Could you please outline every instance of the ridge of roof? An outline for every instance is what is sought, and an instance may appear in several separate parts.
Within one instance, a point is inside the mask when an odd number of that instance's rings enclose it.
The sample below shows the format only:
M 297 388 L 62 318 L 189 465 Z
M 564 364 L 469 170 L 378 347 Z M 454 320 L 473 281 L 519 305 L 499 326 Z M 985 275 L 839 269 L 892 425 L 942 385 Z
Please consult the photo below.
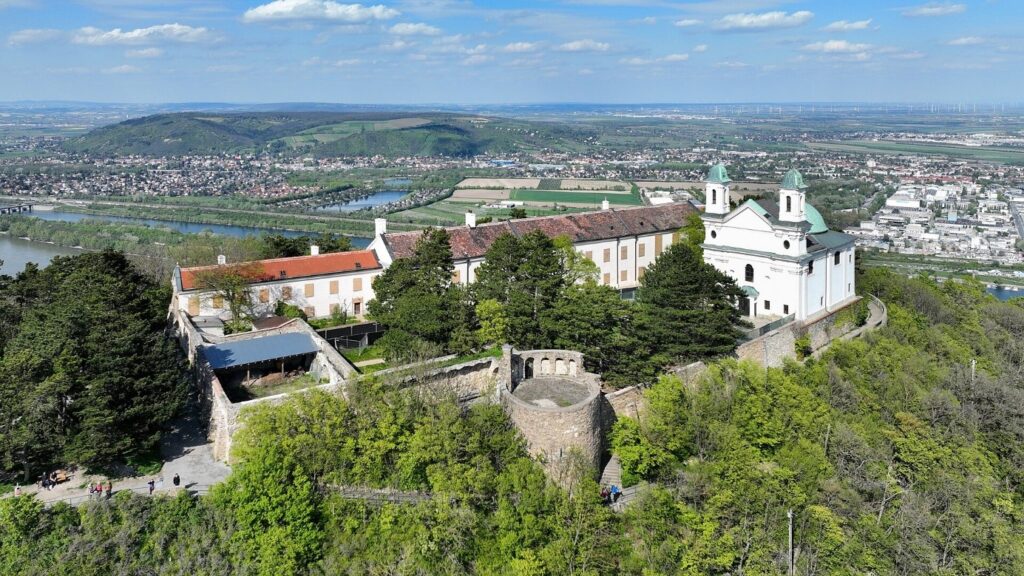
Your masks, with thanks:
M 217 264 L 180 269 L 181 289 L 186 291 L 196 289 L 196 275 L 205 271 L 212 270 L 225 266 L 259 265 L 263 271 L 263 275 L 253 281 L 264 282 L 278 280 L 290 280 L 334 273 L 352 272 L 358 270 L 373 270 L 381 267 L 379 260 L 373 250 L 364 249 L 352 251 L 278 258 L 240 262 L 223 265 Z

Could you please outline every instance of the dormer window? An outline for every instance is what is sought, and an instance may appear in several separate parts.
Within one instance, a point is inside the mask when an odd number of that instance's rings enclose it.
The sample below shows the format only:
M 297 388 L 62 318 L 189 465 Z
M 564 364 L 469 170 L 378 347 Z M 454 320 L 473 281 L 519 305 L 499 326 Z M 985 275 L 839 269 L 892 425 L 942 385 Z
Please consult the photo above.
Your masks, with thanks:
M 284 278 L 287 276 L 287 272 L 284 270 L 280 270 L 279 272 L 279 276 L 280 278 Z

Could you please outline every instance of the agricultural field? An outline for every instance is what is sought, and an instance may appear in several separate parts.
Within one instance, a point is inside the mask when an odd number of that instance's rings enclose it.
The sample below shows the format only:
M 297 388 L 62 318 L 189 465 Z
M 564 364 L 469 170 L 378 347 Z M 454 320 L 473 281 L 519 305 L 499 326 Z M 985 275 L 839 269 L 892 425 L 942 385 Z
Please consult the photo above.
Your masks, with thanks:
M 420 225 L 447 226 L 459 225 L 465 223 L 465 214 L 469 209 L 476 213 L 478 219 L 490 217 L 496 220 L 510 218 L 510 210 L 505 208 L 486 208 L 475 202 L 460 201 L 451 198 L 433 204 L 390 214 L 388 215 L 389 222 L 406 222 Z M 541 207 L 529 206 L 524 207 L 528 217 L 543 216 L 592 210 L 592 207 L 584 208 L 578 208 L 564 207 L 561 203 L 559 210 Z
M 833 142 L 814 142 L 805 144 L 812 149 L 842 152 L 887 154 L 928 155 L 936 155 L 969 160 L 977 160 L 1015 164 L 1024 164 L 1024 150 L 1019 149 L 996 147 L 974 147 L 951 144 L 927 143 L 895 141 L 855 140 Z
M 556 205 L 580 208 L 598 208 L 606 198 L 612 205 L 629 206 L 642 205 L 643 201 L 636 187 L 626 181 L 546 178 L 467 178 L 457 185 L 451 199 L 466 202 L 493 203 L 508 200 L 522 202 L 527 206 L 552 208 Z

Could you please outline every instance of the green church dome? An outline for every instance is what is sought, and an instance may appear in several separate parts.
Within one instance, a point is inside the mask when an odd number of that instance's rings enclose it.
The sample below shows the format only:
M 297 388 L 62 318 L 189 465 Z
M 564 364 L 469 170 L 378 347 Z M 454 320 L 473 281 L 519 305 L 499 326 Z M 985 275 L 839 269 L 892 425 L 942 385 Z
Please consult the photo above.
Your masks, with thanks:
M 707 182 L 725 184 L 731 182 L 731 179 L 729 178 L 724 164 L 719 163 L 711 167 L 707 178 Z
M 785 175 L 781 185 L 781 189 L 792 190 L 801 190 L 807 187 L 804 183 L 801 173 L 795 169 L 790 169 Z
M 823 217 L 818 210 L 809 203 L 805 203 L 805 220 L 812 226 L 808 232 L 809 234 L 818 234 L 826 232 L 829 230 Z

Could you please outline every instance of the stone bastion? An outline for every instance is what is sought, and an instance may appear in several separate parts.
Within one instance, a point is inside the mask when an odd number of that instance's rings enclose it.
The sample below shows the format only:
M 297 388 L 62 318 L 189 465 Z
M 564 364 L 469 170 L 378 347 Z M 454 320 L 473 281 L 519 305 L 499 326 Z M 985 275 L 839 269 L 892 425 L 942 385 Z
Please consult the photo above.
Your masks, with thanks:
M 525 437 L 530 454 L 539 460 L 553 479 L 570 479 L 573 465 L 582 464 L 599 473 L 603 453 L 602 398 L 599 376 L 584 370 L 582 353 L 565 350 L 542 350 L 514 351 L 507 346 L 503 353 L 504 374 L 499 389 L 501 403 L 513 422 Z

